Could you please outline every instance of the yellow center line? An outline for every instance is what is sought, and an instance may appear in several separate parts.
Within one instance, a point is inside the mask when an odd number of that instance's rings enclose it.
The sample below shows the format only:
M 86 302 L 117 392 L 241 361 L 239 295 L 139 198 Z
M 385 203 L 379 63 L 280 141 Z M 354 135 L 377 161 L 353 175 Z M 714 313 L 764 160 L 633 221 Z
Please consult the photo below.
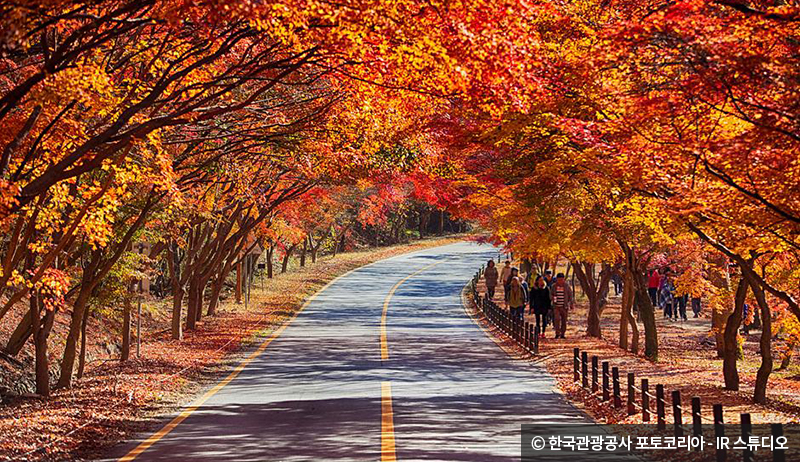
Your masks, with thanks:
M 381 388 L 382 389 L 381 402 L 382 415 L 381 422 L 381 462 L 394 462 L 398 459 L 396 457 L 393 418 L 391 388 L 391 383 L 383 380 Z
M 396 462 L 395 438 L 394 431 L 391 388 L 390 381 L 383 381 L 381 385 L 381 462 Z M 386 329 L 386 322 L 388 310 L 391 299 L 399 287 L 405 282 L 411 278 L 443 262 L 439 261 L 426 266 L 407 276 L 400 280 L 391 288 L 384 301 L 381 319 L 380 332 L 380 338 L 381 360 L 388 360 L 388 345 Z
M 375 264 L 373 263 L 349 271 L 333 279 L 306 300 L 300 308 L 282 325 L 261 343 L 258 348 L 249 355 L 226 377 L 178 415 L 163 427 L 117 461 L 126 462 L 132 461 L 149 448 L 167 435 L 207 401 L 234 379 L 255 359 L 267 348 L 272 341 L 279 337 L 282 333 L 315 298 L 338 280 L 347 276 L 357 270 Z
M 254 360 L 263 353 L 272 341 L 279 337 L 282 333 L 316 297 L 337 281 L 360 269 L 373 265 L 380 262 L 373 262 L 345 273 L 333 279 L 306 300 L 300 308 L 282 325 L 261 343 L 258 348 L 245 358 L 231 373 L 184 410 L 163 427 L 118 460 L 118 462 L 127 462 L 132 461 L 171 432 L 212 397 L 233 380 Z M 394 439 L 393 419 L 390 382 L 382 382 L 382 461 L 396 461 Z M 414 276 L 443 262 L 436 262 L 421 269 L 404 278 L 392 287 L 384 303 L 381 325 L 381 345 L 382 359 L 388 359 L 388 351 L 386 333 L 386 317 L 390 299 L 402 283 Z
M 433 267 L 443 263 L 443 261 L 439 261 L 426 266 L 407 276 L 400 280 L 391 288 L 384 301 L 381 319 L 380 330 L 380 338 L 381 360 L 388 360 L 389 355 L 388 352 L 388 345 L 386 327 L 386 322 L 388 310 L 391 299 L 399 287 L 409 279 Z

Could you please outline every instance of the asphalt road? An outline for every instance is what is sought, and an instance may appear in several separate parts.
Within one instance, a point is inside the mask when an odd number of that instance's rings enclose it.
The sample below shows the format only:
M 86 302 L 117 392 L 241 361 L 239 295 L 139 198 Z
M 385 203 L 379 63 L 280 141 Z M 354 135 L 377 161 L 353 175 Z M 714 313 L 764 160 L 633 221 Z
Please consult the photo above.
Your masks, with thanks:
M 464 312 L 459 294 L 478 266 L 496 253 L 492 247 L 460 243 L 390 258 L 357 270 L 334 282 L 318 295 L 283 332 L 230 382 L 220 387 L 194 410 L 185 411 L 181 423 L 161 430 L 134 459 L 140 461 L 368 461 L 385 460 L 480 461 L 485 462 L 520 460 L 520 423 L 587 422 L 586 417 L 554 390 L 555 382 L 545 371 L 525 361 L 510 359 Z M 151 435 L 121 447 L 119 458 Z

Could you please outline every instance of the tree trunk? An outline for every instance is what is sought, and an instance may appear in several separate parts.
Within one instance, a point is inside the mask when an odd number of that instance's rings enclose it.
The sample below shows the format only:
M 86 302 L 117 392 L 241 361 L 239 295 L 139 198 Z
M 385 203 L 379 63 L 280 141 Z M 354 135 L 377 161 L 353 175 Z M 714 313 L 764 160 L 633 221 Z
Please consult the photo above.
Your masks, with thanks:
M 634 294 L 634 302 L 644 326 L 645 334 L 645 357 L 654 362 L 658 360 L 658 337 L 655 316 L 655 311 L 647 291 L 647 283 L 641 261 L 637 255 L 635 250 L 629 246 L 626 242 L 618 241 L 626 259 L 626 266 L 630 273 L 633 280 Z
M 130 299 L 126 298 L 124 305 L 122 331 L 122 346 L 120 360 L 122 362 L 128 361 L 130 357 L 131 333 L 131 311 L 132 311 Z
M 418 225 L 419 223 L 418 230 L 420 239 L 424 239 L 428 226 L 431 213 L 430 209 L 426 206 L 419 211 L 419 220 Z
M 281 273 L 286 273 L 291 256 L 296 247 L 296 243 L 287 248 L 283 257 L 281 267 Z
M 207 316 L 214 316 L 219 305 L 220 295 L 223 288 L 225 280 L 230 268 L 223 269 L 222 273 L 218 275 L 216 279 L 213 280 L 211 287 L 211 291 L 209 303 L 207 311 Z
M 78 380 L 79 379 L 83 378 L 84 373 L 85 369 L 87 344 L 87 336 L 86 336 L 89 314 L 90 311 L 88 307 L 84 310 L 81 327 L 81 340 L 79 360 L 77 375 Z
M 182 340 L 183 334 L 183 299 L 185 295 L 183 288 L 178 288 L 173 290 L 173 301 L 171 326 L 172 338 L 176 340 Z
M 790 366 L 793 355 L 794 350 L 796 346 L 794 343 L 790 342 L 786 345 L 786 353 L 781 360 L 781 362 L 777 370 L 782 371 L 786 369 Z
M 50 310 L 46 310 L 43 325 L 40 317 L 39 294 L 37 290 L 31 292 L 30 301 L 30 311 L 33 321 L 33 333 L 35 352 L 35 377 L 36 393 L 41 396 L 50 396 L 49 360 L 47 354 L 48 345 L 47 340 L 53 323 L 54 313 Z
M 317 259 L 318 252 L 320 244 L 318 244 L 313 246 L 312 245 L 311 253 L 312 259 L 312 263 L 316 263 Z
M 400 229 L 399 220 L 397 220 L 392 222 L 390 232 L 391 239 L 393 244 L 399 243 L 399 231 Z
M 11 356 L 16 356 L 22 349 L 30 337 L 32 333 L 31 313 L 27 312 L 12 333 L 4 349 L 4 352 Z
M 639 342 L 640 334 L 638 325 L 635 317 L 632 312 L 629 311 L 629 321 L 631 329 L 631 333 L 630 352 L 638 355 L 639 347 Z M 631 296 L 632 300 L 631 308 L 636 305 L 636 299 L 637 295 L 635 291 L 633 291 Z
M 761 323 L 762 331 L 760 341 L 760 353 L 762 361 L 757 373 L 756 380 L 754 386 L 754 394 L 753 399 L 755 403 L 764 404 L 767 400 L 766 394 L 769 377 L 773 369 L 773 359 L 771 349 L 771 340 L 772 336 L 771 323 L 771 315 L 770 308 L 766 300 L 764 289 L 760 286 L 756 280 L 751 277 L 749 272 L 745 272 L 745 276 L 759 306 L 761 314 Z
M 623 276 L 624 284 L 621 303 L 621 310 L 619 334 L 619 347 L 624 350 L 627 350 L 629 346 L 628 337 L 628 326 L 631 325 L 632 329 L 636 329 L 635 322 L 631 323 L 632 317 L 632 310 L 634 299 L 633 282 L 632 284 L 631 270 L 627 269 Z
M 572 262 L 572 267 L 575 269 L 573 275 L 577 277 L 582 290 L 587 297 L 589 302 L 589 307 L 587 317 L 587 335 L 591 337 L 601 338 L 601 316 L 604 298 L 607 294 L 607 289 L 610 277 L 614 270 L 611 265 L 603 262 L 599 276 L 595 277 L 595 269 L 596 265 L 593 263 Z
M 182 340 L 183 335 L 182 324 L 182 307 L 184 294 L 184 290 L 180 281 L 180 263 L 177 244 L 173 242 L 170 247 L 167 261 L 171 275 L 173 296 L 173 304 L 171 318 L 171 335 L 173 340 Z
M 438 218 L 439 216 L 438 223 L 437 234 L 442 235 L 444 234 L 444 217 L 445 213 L 444 210 L 439 210 L 439 213 Z
M 743 277 L 738 284 L 735 299 L 734 309 L 725 322 L 724 337 L 723 373 L 725 384 L 725 389 L 735 391 L 739 391 L 739 376 L 737 368 L 737 362 L 740 356 L 740 350 L 738 340 L 738 331 L 742 321 L 743 307 L 747 293 L 748 288 L 746 280 Z
M 132 302 L 131 298 L 137 289 L 138 285 L 134 282 L 132 282 L 126 295 L 123 305 L 122 343 L 121 355 L 120 360 L 122 362 L 128 361 L 130 357 L 131 334 L 132 314 Z
M 197 289 L 196 300 L 197 307 L 195 311 L 195 319 L 198 323 L 202 318 L 203 309 L 204 303 L 204 298 L 205 290 L 207 283 L 207 279 L 202 277 L 198 277 Z
M 199 303 L 198 298 L 198 281 L 196 277 L 192 277 L 189 282 L 188 295 L 188 302 L 185 328 L 187 331 L 196 329 L 197 315 L 198 307 Z
M 86 311 L 90 291 L 88 287 L 81 289 L 77 298 L 74 304 L 69 333 L 67 337 L 60 369 L 60 376 L 56 386 L 59 388 L 68 388 L 71 386 L 72 374 L 74 369 L 77 350 L 77 344 L 82 328 L 84 312 Z
M 48 353 L 48 339 L 54 323 L 55 313 L 53 310 L 46 310 L 44 319 L 35 337 L 36 365 L 36 382 L 37 394 L 44 396 L 48 396 L 50 392 L 50 373 Z
M 658 361 L 658 345 L 657 330 L 655 318 L 655 309 L 651 302 L 647 289 L 647 284 L 643 276 L 635 278 L 636 293 L 635 297 L 638 304 L 637 306 L 645 329 L 645 356 L 652 361 Z
M 731 305 L 725 304 L 724 307 L 711 305 L 711 317 L 712 333 L 714 334 L 717 357 L 721 359 L 725 357 L 725 323 L 732 311 Z M 709 281 L 718 289 L 727 293 L 731 290 L 731 286 L 730 275 L 728 269 L 728 260 L 721 254 L 711 256 L 709 260 L 717 270 L 715 271 L 709 271 Z
M 267 278 L 272 279 L 274 275 L 273 259 L 274 247 L 271 243 L 266 251 L 266 258 Z M 314 258 L 312 258 L 312 262 L 315 262 L 317 260 Z
M 69 330 L 64 349 L 60 371 L 60 376 L 57 385 L 58 388 L 68 388 L 71 386 L 72 376 L 74 369 L 77 350 L 77 343 L 85 326 L 85 322 L 84 318 L 87 314 L 88 307 L 87 306 L 95 285 L 93 281 L 97 276 L 95 273 L 99 268 L 103 252 L 101 249 L 92 250 L 90 259 L 88 263 L 83 269 L 79 291 L 74 303 L 71 317 Z
M 236 277 L 235 296 L 235 300 L 237 304 L 241 304 L 242 302 L 243 273 L 243 269 L 241 259 L 236 266 Z
M 300 267 L 305 267 L 308 248 L 308 242 L 307 238 L 308 237 L 304 238 L 300 256 L 300 260 L 299 263 Z
M 594 263 L 588 263 L 572 262 L 573 271 L 573 275 L 577 277 L 582 291 L 588 299 L 587 326 L 586 334 L 591 337 L 601 338 L 601 334 L 599 313 L 594 284 L 595 282 L 592 274 L 594 267 Z
M 730 315 L 730 310 L 724 310 L 718 307 L 712 307 L 712 329 L 715 339 L 715 345 L 718 358 L 724 358 L 725 354 L 725 321 Z

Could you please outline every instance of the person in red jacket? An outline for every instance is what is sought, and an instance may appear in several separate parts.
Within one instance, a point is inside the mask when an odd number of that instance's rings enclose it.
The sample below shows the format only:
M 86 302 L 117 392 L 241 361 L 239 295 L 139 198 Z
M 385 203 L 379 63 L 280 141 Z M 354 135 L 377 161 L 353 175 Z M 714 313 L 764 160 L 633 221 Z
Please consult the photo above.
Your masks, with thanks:
M 658 307 L 658 292 L 662 281 L 662 277 L 658 269 L 654 269 L 651 273 L 649 277 L 648 284 L 648 292 L 652 303 L 654 307 Z

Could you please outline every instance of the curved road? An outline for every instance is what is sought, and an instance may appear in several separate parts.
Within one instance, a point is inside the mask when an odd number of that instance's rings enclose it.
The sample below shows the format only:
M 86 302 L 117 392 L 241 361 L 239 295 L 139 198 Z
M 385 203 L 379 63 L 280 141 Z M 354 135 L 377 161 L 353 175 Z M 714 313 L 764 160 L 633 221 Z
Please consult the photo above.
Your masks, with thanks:
M 333 282 L 316 296 L 297 317 L 264 351 L 254 353 L 252 359 L 231 382 L 211 389 L 216 392 L 194 409 L 184 410 L 180 424 L 165 427 L 134 453 L 128 453 L 148 437 L 124 447 L 123 460 L 154 461 L 374 461 L 379 460 L 480 461 L 484 462 L 520 460 L 520 423 L 553 422 L 586 422 L 586 418 L 554 390 L 555 382 L 545 371 L 524 361 L 510 359 L 464 312 L 459 294 L 478 266 L 497 253 L 492 247 L 460 243 L 398 256 L 360 268 Z

